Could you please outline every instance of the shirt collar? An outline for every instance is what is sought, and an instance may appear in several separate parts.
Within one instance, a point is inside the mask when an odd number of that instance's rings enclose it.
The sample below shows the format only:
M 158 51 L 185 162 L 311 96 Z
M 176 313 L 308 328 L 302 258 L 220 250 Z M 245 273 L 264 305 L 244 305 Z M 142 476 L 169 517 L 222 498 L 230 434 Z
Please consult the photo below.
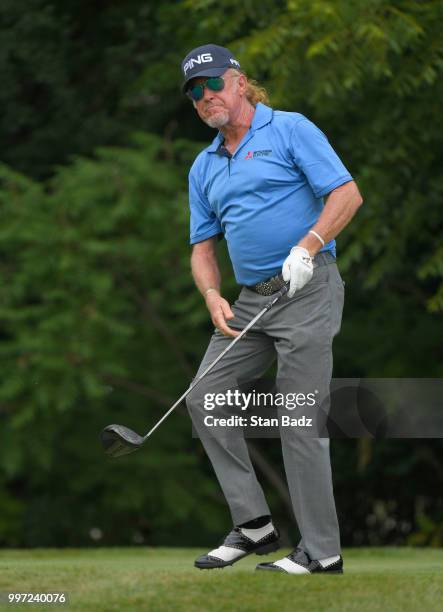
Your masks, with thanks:
M 212 153 L 216 152 L 221 143 L 223 142 L 224 138 L 220 131 L 218 133 L 212 142 L 206 149 L 207 152 Z
M 271 122 L 273 115 L 273 109 L 259 102 L 256 107 L 251 124 L 250 129 L 253 132 L 267 124 Z M 210 153 L 216 152 L 221 143 L 224 141 L 224 138 L 220 131 L 218 133 L 212 142 L 207 148 L 206 151 Z
M 251 130 L 255 131 L 256 130 L 271 122 L 273 115 L 273 109 L 259 102 L 256 106 L 256 108 L 251 125 Z

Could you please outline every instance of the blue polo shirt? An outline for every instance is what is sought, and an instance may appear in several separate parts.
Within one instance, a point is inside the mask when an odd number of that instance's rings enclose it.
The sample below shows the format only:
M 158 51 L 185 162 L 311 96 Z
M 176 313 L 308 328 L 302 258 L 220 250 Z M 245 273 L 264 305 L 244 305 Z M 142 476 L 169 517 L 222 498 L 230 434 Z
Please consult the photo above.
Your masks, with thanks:
M 324 133 L 301 113 L 276 111 L 258 102 L 250 127 L 231 158 L 223 147 L 223 135 L 219 132 L 214 141 L 196 157 L 189 174 L 190 226 L 190 243 L 194 244 L 219 234 L 225 236 L 236 279 L 239 284 L 251 285 L 279 273 L 290 250 L 316 224 L 324 205 L 323 197 L 337 187 L 353 179 L 329 143 Z M 335 256 L 335 240 L 323 246 L 322 251 L 330 250 Z

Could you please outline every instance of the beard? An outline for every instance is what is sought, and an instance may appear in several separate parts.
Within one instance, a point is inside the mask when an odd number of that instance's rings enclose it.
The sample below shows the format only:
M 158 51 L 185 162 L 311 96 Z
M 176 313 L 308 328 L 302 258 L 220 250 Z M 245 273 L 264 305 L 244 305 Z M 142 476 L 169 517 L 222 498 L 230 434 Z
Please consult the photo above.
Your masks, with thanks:
M 229 120 L 229 114 L 227 110 L 221 110 L 212 116 L 203 120 L 209 127 L 214 128 L 219 128 L 227 124 Z

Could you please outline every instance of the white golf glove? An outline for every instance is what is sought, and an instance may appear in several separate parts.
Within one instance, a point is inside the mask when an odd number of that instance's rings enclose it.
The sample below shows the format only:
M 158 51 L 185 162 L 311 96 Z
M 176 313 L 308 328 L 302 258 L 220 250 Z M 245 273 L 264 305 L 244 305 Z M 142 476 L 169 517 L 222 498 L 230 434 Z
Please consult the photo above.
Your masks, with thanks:
M 286 282 L 290 281 L 290 286 L 287 294 L 290 299 L 297 291 L 301 289 L 311 280 L 313 273 L 313 263 L 308 251 L 304 247 L 296 246 L 291 249 L 290 253 L 283 264 L 282 269 L 283 280 Z

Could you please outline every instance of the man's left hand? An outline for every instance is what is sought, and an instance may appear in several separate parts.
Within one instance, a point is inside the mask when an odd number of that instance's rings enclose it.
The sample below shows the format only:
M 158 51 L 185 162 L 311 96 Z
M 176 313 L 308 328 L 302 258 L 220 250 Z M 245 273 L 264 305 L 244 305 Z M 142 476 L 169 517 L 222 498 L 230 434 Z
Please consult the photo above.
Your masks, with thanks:
M 282 269 L 283 280 L 286 282 L 290 281 L 290 286 L 287 294 L 290 299 L 296 292 L 302 288 L 311 280 L 313 273 L 313 263 L 308 251 L 304 247 L 296 246 L 291 249 L 289 256 L 284 261 Z

